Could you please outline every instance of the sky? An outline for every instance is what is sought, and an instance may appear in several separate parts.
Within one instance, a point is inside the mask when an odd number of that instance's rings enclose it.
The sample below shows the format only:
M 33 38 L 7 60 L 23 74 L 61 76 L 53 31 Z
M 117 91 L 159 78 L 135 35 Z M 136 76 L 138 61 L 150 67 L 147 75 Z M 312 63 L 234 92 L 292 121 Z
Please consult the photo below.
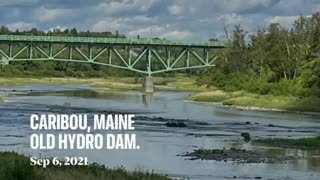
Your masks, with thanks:
M 109 31 L 113 32 L 117 31 L 130 37 L 156 37 L 181 40 L 206 40 L 212 38 L 225 39 L 224 27 L 231 31 L 234 25 L 240 24 L 244 29 L 250 33 L 254 33 L 259 27 L 265 27 L 271 23 L 279 23 L 289 28 L 294 20 L 301 15 L 308 16 L 320 10 L 320 0 L 0 0 L 0 25 L 4 25 L 8 27 L 12 30 L 27 30 L 34 27 L 41 30 L 47 31 L 56 28 L 76 28 L 82 31 Z

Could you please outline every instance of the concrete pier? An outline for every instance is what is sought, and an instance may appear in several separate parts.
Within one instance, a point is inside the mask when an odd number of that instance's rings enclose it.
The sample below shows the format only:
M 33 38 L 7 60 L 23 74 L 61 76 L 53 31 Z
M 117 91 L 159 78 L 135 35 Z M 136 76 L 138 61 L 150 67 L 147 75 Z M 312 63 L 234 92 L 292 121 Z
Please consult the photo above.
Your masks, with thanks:
M 153 93 L 154 91 L 154 87 L 153 80 L 152 76 L 145 76 L 143 80 L 143 92 L 146 93 Z
M 153 93 L 143 93 L 142 96 L 142 101 L 145 107 L 149 107 L 150 104 L 152 104 L 153 97 Z

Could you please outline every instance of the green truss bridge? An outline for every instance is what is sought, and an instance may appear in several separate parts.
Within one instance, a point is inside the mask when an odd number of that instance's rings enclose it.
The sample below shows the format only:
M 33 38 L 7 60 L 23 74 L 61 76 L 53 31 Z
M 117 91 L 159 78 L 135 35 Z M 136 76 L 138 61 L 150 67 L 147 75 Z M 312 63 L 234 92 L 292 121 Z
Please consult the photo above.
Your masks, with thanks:
M 214 66 L 214 62 L 218 57 L 215 52 L 219 49 L 226 47 L 226 42 L 220 41 L 197 42 L 179 41 L 173 41 L 162 39 L 138 39 L 116 38 L 84 37 L 39 36 L 15 35 L 0 35 L 0 56 L 2 64 L 8 64 L 12 62 L 23 61 L 44 61 L 48 60 L 57 61 L 63 61 L 89 63 L 111 66 L 112 67 L 125 69 L 149 75 L 172 71 L 208 67 Z

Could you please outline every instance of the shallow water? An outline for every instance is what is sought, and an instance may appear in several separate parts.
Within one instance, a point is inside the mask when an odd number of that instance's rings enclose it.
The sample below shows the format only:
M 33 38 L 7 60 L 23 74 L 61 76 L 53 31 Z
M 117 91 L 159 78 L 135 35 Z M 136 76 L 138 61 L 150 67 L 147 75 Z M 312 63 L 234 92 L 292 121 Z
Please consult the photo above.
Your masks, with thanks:
M 320 135 L 320 117 L 293 113 L 245 111 L 227 108 L 220 105 L 188 102 L 183 100 L 190 93 L 178 92 L 156 92 L 153 97 L 146 96 L 139 92 L 132 91 L 127 94 L 112 93 L 96 94 L 90 87 L 83 85 L 35 85 L 37 86 L 14 87 L 0 87 L 0 91 L 28 92 L 28 94 L 17 95 L 4 98 L 4 102 L 0 103 L 0 150 L 13 150 L 29 154 L 48 156 L 86 156 L 92 162 L 102 163 L 112 167 L 123 166 L 131 170 L 154 170 L 161 173 L 168 174 L 173 177 L 186 177 L 192 179 L 231 179 L 235 176 L 239 179 L 253 179 L 258 176 L 267 179 L 320 179 L 320 150 L 270 149 L 271 154 L 282 154 L 299 157 L 299 159 L 291 162 L 280 164 L 238 164 L 231 162 L 201 161 L 201 160 L 192 161 L 178 155 L 200 147 L 207 148 L 228 148 L 232 147 L 253 149 L 258 148 L 266 148 L 243 142 L 240 137 L 240 132 L 249 132 L 254 138 L 269 137 L 288 137 L 293 138 Z M 96 150 L 70 150 L 31 151 L 29 147 L 29 136 L 31 132 L 29 128 L 29 120 L 30 114 L 55 112 L 56 113 L 101 113 L 106 112 L 136 113 L 138 117 L 135 131 L 141 149 L 136 151 Z M 168 128 L 164 124 L 172 119 L 183 120 L 189 125 L 185 128 Z

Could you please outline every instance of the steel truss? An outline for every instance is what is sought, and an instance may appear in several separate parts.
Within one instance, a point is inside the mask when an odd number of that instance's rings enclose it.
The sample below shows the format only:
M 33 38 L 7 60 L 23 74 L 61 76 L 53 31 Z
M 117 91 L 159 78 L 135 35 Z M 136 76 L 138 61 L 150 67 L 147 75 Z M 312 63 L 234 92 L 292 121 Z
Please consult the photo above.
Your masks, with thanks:
M 2 61 L 14 62 L 21 61 L 61 61 L 76 62 L 89 63 L 109 66 L 117 68 L 125 69 L 149 75 L 166 72 L 173 71 L 190 69 L 208 67 L 214 66 L 214 62 L 218 58 L 214 50 L 222 47 L 207 46 L 179 45 L 175 46 L 171 44 L 165 45 L 143 44 L 145 45 L 135 44 L 119 44 L 87 42 L 51 42 L 41 41 L 35 42 L 31 41 L 11 40 L 0 40 L 0 60 L 2 55 Z

